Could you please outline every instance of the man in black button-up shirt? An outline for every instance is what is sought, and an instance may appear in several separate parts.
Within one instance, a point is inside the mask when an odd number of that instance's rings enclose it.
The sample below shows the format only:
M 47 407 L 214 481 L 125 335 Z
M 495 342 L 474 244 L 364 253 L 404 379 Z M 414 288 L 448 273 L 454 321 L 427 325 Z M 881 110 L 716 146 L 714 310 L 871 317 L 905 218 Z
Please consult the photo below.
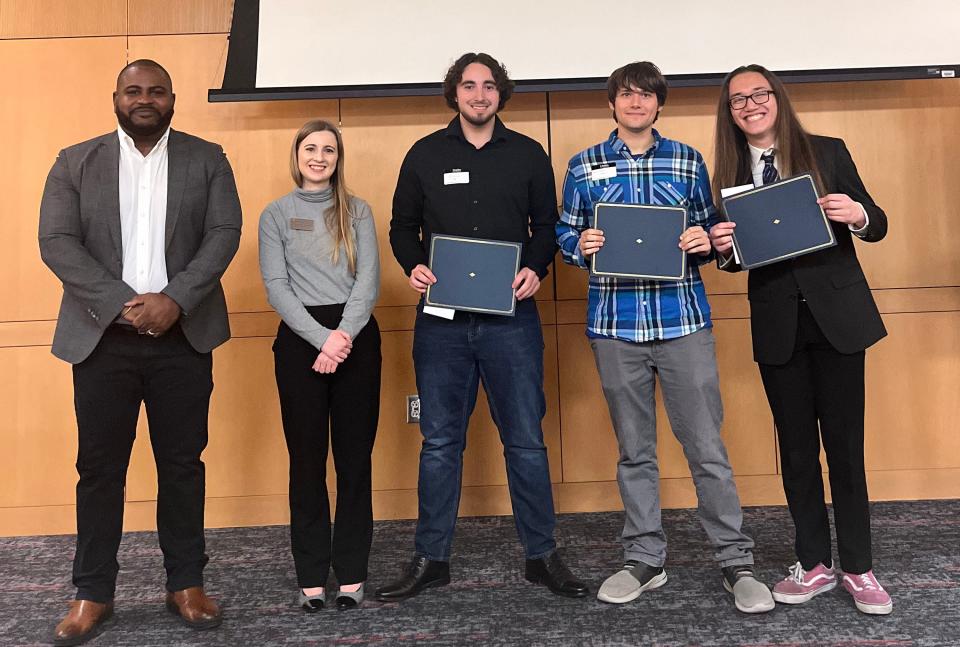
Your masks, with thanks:
M 509 486 L 518 532 L 526 554 L 525 578 L 546 585 L 556 594 L 582 598 L 588 591 L 559 560 L 553 535 L 555 521 L 548 462 L 540 424 L 546 409 L 543 387 L 543 338 L 534 297 L 555 253 L 556 195 L 552 167 L 543 149 L 536 141 L 506 128 L 496 115 L 511 95 L 513 85 L 502 66 L 488 54 L 465 54 L 452 65 L 443 84 L 447 104 L 459 113 L 448 126 L 416 142 L 403 161 L 394 198 L 390 239 L 396 258 L 409 277 L 410 286 L 422 294 L 437 280 L 427 266 L 430 240 L 435 233 L 524 243 L 521 267 L 513 283 L 517 301 L 515 317 L 459 312 L 450 321 L 418 310 L 413 351 L 421 409 L 420 427 L 423 435 L 419 479 L 419 510 L 414 559 L 403 577 L 377 591 L 377 598 L 387 601 L 411 597 L 425 588 L 449 583 L 449 557 L 458 508 L 467 427 L 481 379 L 503 443 Z
M 475 126 L 463 127 L 464 117 L 456 116 L 447 127 L 419 140 L 408 153 L 401 168 L 393 203 L 390 239 L 396 258 L 408 276 L 420 265 L 427 269 L 429 240 L 434 233 L 519 242 L 525 245 L 520 267 L 531 270 L 542 280 L 556 252 L 554 228 L 558 216 L 553 172 L 549 159 L 538 142 L 506 128 L 494 113 L 482 129 L 490 132 L 478 137 Z M 446 184 L 453 172 L 468 174 L 468 182 Z M 529 294 L 518 294 L 518 300 L 537 292 L 534 287 Z M 413 286 L 422 292 L 426 284 Z

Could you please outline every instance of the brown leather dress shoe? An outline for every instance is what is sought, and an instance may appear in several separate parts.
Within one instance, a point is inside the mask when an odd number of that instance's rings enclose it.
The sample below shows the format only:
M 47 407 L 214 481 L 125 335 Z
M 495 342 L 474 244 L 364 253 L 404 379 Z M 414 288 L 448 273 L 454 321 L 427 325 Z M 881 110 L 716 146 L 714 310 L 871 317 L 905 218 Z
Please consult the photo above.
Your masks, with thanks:
M 82 644 L 98 636 L 102 630 L 104 623 L 113 615 L 113 603 L 99 603 L 88 600 L 72 600 L 70 604 L 70 610 L 60 623 L 55 628 L 53 644 L 59 647 L 68 647 Z
M 180 619 L 183 624 L 198 630 L 209 629 L 219 626 L 222 622 L 222 613 L 216 602 L 207 596 L 201 586 L 197 586 L 166 594 L 166 609 Z

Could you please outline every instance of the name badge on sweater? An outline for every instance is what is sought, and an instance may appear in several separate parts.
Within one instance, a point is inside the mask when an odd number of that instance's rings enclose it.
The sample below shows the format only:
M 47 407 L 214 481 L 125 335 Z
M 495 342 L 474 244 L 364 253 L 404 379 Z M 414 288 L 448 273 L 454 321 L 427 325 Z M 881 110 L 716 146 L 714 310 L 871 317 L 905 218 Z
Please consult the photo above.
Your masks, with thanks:
M 294 218 L 290 218 L 290 225 L 291 229 L 295 230 L 306 231 L 314 231 L 314 221 L 310 219 Z
M 443 177 L 444 185 L 463 184 L 469 184 L 470 181 L 469 176 L 469 171 L 463 171 L 460 169 L 453 169 L 450 171 L 444 172 Z

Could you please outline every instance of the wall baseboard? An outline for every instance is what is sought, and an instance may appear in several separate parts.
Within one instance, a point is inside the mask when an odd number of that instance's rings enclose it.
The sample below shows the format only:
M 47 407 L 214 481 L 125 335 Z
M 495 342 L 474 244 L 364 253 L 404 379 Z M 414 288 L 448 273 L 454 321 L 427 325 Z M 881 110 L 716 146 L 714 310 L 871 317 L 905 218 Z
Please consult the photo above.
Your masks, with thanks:
M 868 482 L 872 501 L 960 498 L 960 468 L 867 471 Z M 287 494 L 275 495 L 208 498 L 206 504 L 206 527 L 213 528 L 288 524 L 289 518 Z M 76 532 L 76 510 L 74 505 L 0 508 L 0 536 L 71 534 Z M 556 483 L 553 487 L 558 514 L 622 510 L 617 483 L 613 481 Z M 511 508 L 507 486 L 463 487 L 459 516 L 511 515 Z M 743 506 L 785 505 L 779 474 L 735 477 Z M 417 515 L 417 489 L 374 491 L 374 517 L 379 520 L 412 519 Z M 691 478 L 661 479 L 661 502 L 664 509 L 696 507 L 696 492 Z M 130 501 L 125 504 L 124 531 L 155 531 L 156 501 Z M 825 487 L 829 497 L 829 483 L 825 480 Z

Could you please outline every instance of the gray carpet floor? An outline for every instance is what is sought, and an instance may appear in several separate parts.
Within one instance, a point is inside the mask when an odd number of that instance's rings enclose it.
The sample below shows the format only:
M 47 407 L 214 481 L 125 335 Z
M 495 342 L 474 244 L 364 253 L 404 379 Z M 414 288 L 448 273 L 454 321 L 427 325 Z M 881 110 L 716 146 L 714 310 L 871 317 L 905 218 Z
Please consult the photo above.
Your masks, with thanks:
M 121 547 L 116 616 L 92 646 L 242 645 L 550 645 L 765 646 L 828 645 L 848 647 L 960 645 L 960 501 L 922 501 L 873 504 L 875 572 L 894 599 L 893 615 L 873 618 L 859 613 L 841 587 L 800 606 L 778 606 L 769 614 L 750 616 L 737 612 L 723 586 L 694 510 L 664 511 L 664 524 L 670 543 L 667 585 L 620 607 L 597 602 L 595 588 L 621 564 L 617 538 L 623 521 L 620 513 L 562 515 L 556 532 L 566 561 L 592 588 L 587 600 L 562 599 L 522 579 L 522 555 L 510 516 L 460 519 L 451 564 L 453 583 L 402 603 L 384 604 L 368 601 L 357 611 L 304 614 L 294 605 L 295 585 L 286 526 L 208 530 L 207 588 L 223 605 L 226 620 L 219 629 L 197 633 L 180 625 L 163 608 L 162 558 L 153 532 L 125 534 Z M 45 645 L 73 593 L 69 578 L 74 540 L 72 536 L 0 538 L 0 646 Z M 756 541 L 757 575 L 770 584 L 783 577 L 792 561 L 792 525 L 785 507 L 746 508 L 745 529 Z M 412 554 L 413 521 L 377 522 L 371 559 L 371 588 L 392 579 Z

